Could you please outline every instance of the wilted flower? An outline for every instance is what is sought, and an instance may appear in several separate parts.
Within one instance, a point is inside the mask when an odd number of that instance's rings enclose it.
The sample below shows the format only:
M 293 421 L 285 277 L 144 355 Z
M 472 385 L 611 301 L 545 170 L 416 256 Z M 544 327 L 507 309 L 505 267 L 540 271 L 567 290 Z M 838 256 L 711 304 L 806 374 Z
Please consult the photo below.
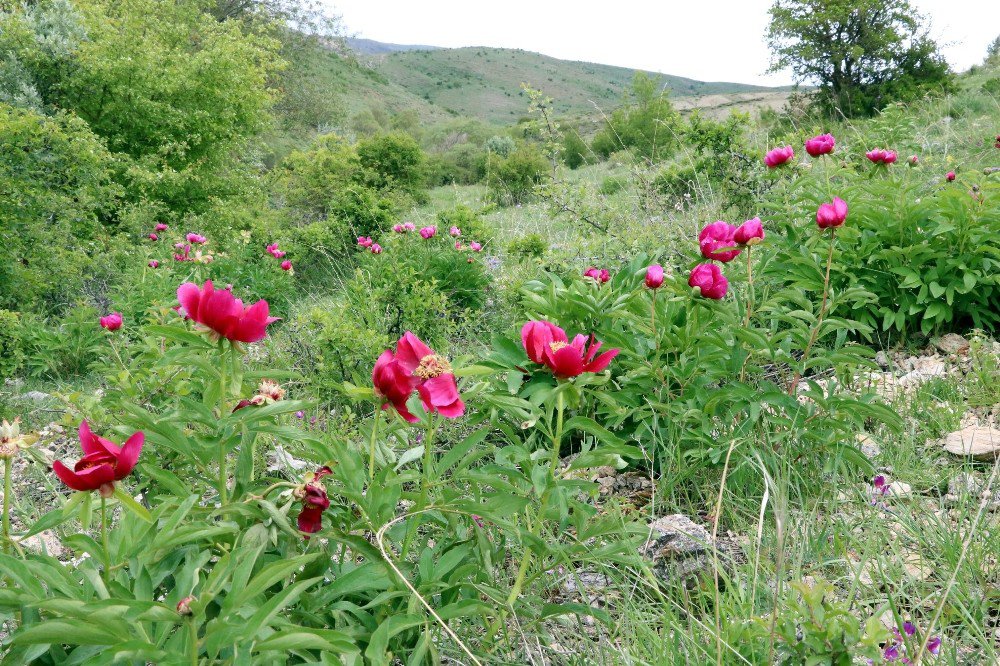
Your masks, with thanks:
M 377 255 L 382 253 L 383 252 L 383 248 L 377 243 L 373 243 L 371 247 L 369 248 L 371 253 Z
M 825 203 L 819 206 L 816 215 L 817 224 L 820 229 L 835 228 L 843 225 L 846 219 L 848 212 L 848 204 L 838 197 L 835 197 L 831 203 Z
M 658 264 L 648 266 L 645 277 L 645 286 L 651 289 L 657 289 L 663 284 L 664 278 L 664 272 L 662 266 Z
M 436 226 L 432 225 L 421 228 L 419 232 L 420 236 L 425 239 L 429 239 L 435 236 L 437 232 Z
M 719 300 L 726 296 L 728 289 L 728 281 L 717 264 L 705 263 L 696 266 L 691 272 L 688 283 L 690 287 L 699 289 L 702 296 L 710 299 Z
M 595 340 L 593 336 L 578 335 L 570 342 L 564 330 L 550 322 L 533 320 L 525 323 L 521 331 L 522 344 L 528 356 L 532 361 L 547 366 L 555 377 L 564 379 L 576 377 L 586 372 L 595 373 L 603 371 L 618 354 L 620 350 L 612 349 L 597 355 L 603 343 Z
M 129 475 L 137 461 L 144 443 L 144 435 L 141 431 L 135 433 L 120 447 L 108 440 L 93 434 L 86 420 L 80 424 L 79 433 L 80 445 L 85 455 L 75 465 L 72 471 L 60 461 L 54 461 L 52 469 L 62 482 L 73 490 L 82 491 L 99 490 L 102 497 L 110 497 L 114 490 L 114 482 L 122 479 Z
M 374 242 L 371 237 L 367 237 L 359 236 L 357 239 L 357 246 L 364 248 L 369 248 Z
M 322 478 L 333 473 L 329 467 L 323 466 L 316 471 L 306 474 L 303 484 L 295 489 L 294 495 L 302 501 L 302 507 L 297 520 L 298 529 L 306 534 L 304 538 L 308 539 L 310 534 L 320 531 L 322 526 L 322 512 L 329 507 L 330 503 L 325 487 L 321 482 Z
M 215 290 L 212 281 L 208 279 L 202 288 L 191 282 L 182 284 L 177 291 L 180 307 L 178 313 L 209 329 L 218 335 L 234 342 L 256 342 L 266 337 L 266 327 L 280 318 L 269 316 L 269 306 L 267 300 L 260 300 L 248 308 L 228 290 Z
M 268 405 L 283 400 L 286 391 L 278 384 L 271 380 L 265 379 L 260 382 L 257 393 L 250 399 L 249 403 L 256 406 Z
M 206 237 L 196 233 L 187 233 L 186 238 L 187 242 L 193 244 L 204 244 L 208 241 Z
M 469 249 L 474 252 L 481 252 L 483 246 L 479 243 L 474 241 L 469 244 Z
M 950 182 L 954 181 L 956 178 L 956 173 L 953 171 L 949 171 L 945 176 L 947 181 Z
M 281 262 L 280 267 L 283 271 L 291 271 L 292 269 L 292 264 L 290 260 L 285 260 Z
M 703 228 L 699 235 L 699 245 L 702 256 L 709 259 L 713 259 L 725 263 L 731 261 L 743 251 L 738 247 L 735 238 L 736 227 L 723 221 L 716 221 Z
M 153 259 L 155 260 L 151 260 L 148 262 L 148 266 L 153 269 L 158 268 L 159 264 L 158 260 Z
M 734 233 L 733 239 L 738 245 L 751 246 L 758 244 L 764 240 L 765 234 L 759 216 L 746 221 L 737 228 Z
M 882 164 L 886 165 L 894 163 L 897 159 L 897 154 L 895 151 L 879 148 L 868 151 L 865 156 L 872 162 L 876 164 Z
M 461 232 L 458 226 L 451 226 L 449 232 L 450 236 L 457 237 L 461 235 Z
M 169 229 L 168 225 L 163 223 L 157 223 L 154 228 L 154 231 L 159 232 L 165 231 Z
M 16 455 L 19 449 L 26 448 L 38 438 L 35 436 L 27 436 L 20 433 L 20 418 L 15 418 L 12 423 L 4 419 L 0 424 L 0 459 L 8 459 Z
M 764 159 L 765 163 L 768 168 L 775 168 L 791 161 L 794 157 L 794 152 L 792 146 L 781 146 L 773 149 L 766 154 Z
M 582 273 L 584 276 L 592 279 L 601 284 L 608 282 L 610 279 L 610 272 L 606 269 L 598 269 L 595 267 L 590 267 Z
M 818 157 L 822 155 L 832 153 L 835 146 L 835 139 L 831 134 L 827 134 L 819 135 L 810 139 L 805 142 L 805 148 L 807 153 L 813 157 Z
M 99 318 L 100 326 L 110 331 L 114 331 L 120 329 L 123 323 L 123 319 L 121 313 L 117 312 L 112 312 L 111 314 Z
M 189 616 L 193 614 L 191 605 L 195 600 L 195 596 L 186 596 L 177 603 L 176 608 L 177 613 L 183 616 Z

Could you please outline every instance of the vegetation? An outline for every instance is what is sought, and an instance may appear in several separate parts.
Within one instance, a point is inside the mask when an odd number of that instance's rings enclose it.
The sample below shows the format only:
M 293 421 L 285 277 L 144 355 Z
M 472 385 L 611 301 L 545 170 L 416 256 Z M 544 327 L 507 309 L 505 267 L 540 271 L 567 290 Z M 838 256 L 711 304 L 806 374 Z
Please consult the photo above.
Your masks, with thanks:
M 915 98 L 897 81 L 866 98 L 872 118 L 829 117 L 823 104 L 774 112 L 681 115 L 657 76 L 609 77 L 610 67 L 558 64 L 581 78 L 540 91 L 524 85 L 504 125 L 440 111 L 456 87 L 420 99 L 387 71 L 414 62 L 413 81 L 451 83 L 468 71 L 466 50 L 391 52 L 376 66 L 320 48 L 338 27 L 303 3 L 281 0 L 48 0 L 0 13 L 0 238 L 0 458 L 4 483 L 0 514 L 0 654 L 4 663 L 315 664 L 693 663 L 742 664 L 962 663 L 997 660 L 997 464 L 942 451 L 939 440 L 964 427 L 995 433 L 1000 393 L 1000 190 L 995 57 L 933 96 Z M 582 112 L 573 94 L 586 75 L 621 82 L 606 113 Z M 483 73 L 537 65 L 534 54 L 489 49 L 478 57 Z

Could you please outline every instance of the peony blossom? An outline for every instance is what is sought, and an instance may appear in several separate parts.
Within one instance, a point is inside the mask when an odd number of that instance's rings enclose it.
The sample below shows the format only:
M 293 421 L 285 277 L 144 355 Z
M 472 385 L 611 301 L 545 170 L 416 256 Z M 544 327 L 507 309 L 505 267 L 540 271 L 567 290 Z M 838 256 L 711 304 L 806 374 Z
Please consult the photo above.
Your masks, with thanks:
M 759 216 L 746 221 L 735 230 L 733 239 L 738 245 L 747 246 L 752 246 L 758 244 L 764 240 L 765 234 Z
M 463 243 L 462 245 L 461 241 L 456 241 L 454 245 L 455 250 L 460 251 L 464 249 Z
M 154 228 L 154 231 L 158 232 L 162 232 L 168 230 L 169 228 L 170 227 L 166 224 L 162 223 L 157 223 Z
M 401 417 L 410 422 L 415 422 L 419 420 L 408 410 L 406 403 L 416 386 L 418 380 L 413 377 L 398 363 L 393 352 L 389 350 L 385 350 L 376 361 L 372 374 L 372 378 L 375 395 L 383 400 L 382 409 L 387 409 L 391 405 Z
M 373 243 L 371 247 L 369 249 L 372 254 L 376 254 L 377 255 L 382 253 L 383 252 L 383 248 L 377 243 Z
M 55 461 L 52 466 L 53 471 L 62 482 L 70 488 L 77 491 L 86 491 L 99 490 L 102 497 L 110 497 L 114 491 L 114 482 L 123 479 L 130 474 L 137 462 L 144 443 L 144 432 L 136 432 L 120 447 L 108 440 L 92 434 L 86 419 L 79 426 L 79 439 L 84 455 L 71 470 L 60 461 Z
M 908 160 L 910 166 L 913 167 L 917 166 L 919 159 L 917 155 L 911 155 Z
M 228 290 L 215 290 L 211 280 L 207 280 L 202 288 L 191 282 L 185 283 L 180 286 L 177 293 L 180 304 L 179 314 L 211 330 L 216 334 L 233 342 L 255 343 L 265 337 L 267 326 L 280 318 L 269 316 L 269 306 L 267 300 L 260 300 L 248 308 Z
M 117 312 L 112 312 L 112 313 L 99 319 L 100 326 L 110 331 L 115 331 L 121 328 L 123 321 L 121 313 Z
M 457 237 L 461 235 L 461 230 L 456 226 L 452 226 L 449 231 L 449 234 L 454 237 Z
M 848 206 L 840 197 L 835 197 L 831 203 L 825 203 L 819 206 L 816 215 L 816 220 L 820 229 L 835 228 L 843 225 L 846 219 L 848 212 Z
M 830 133 L 813 137 L 805 142 L 805 148 L 807 153 L 814 158 L 834 152 L 835 143 L 835 139 Z
M 593 336 L 578 335 L 570 342 L 564 330 L 547 321 L 529 321 L 521 328 L 522 343 L 529 358 L 534 362 L 546 365 L 556 378 L 565 379 L 576 377 L 586 372 L 595 373 L 604 371 L 621 350 L 612 349 L 598 355 L 602 343 L 595 340 Z
M 372 246 L 374 242 L 371 237 L 367 237 L 359 236 L 357 239 L 357 246 L 364 248 L 368 248 Z
M 403 227 L 404 231 L 408 232 L 416 230 L 415 229 L 415 224 L 411 222 L 404 222 Z
M 895 151 L 884 149 L 874 149 L 867 152 L 866 156 L 872 163 L 887 165 L 894 163 L 897 159 L 897 154 Z
M 664 279 L 664 272 L 662 266 L 658 264 L 648 266 L 645 277 L 645 284 L 647 288 L 655 290 L 662 286 Z
M 322 527 L 322 512 L 331 505 L 326 490 L 321 480 L 333 472 L 328 466 L 322 466 L 317 471 L 307 474 L 302 485 L 298 486 L 293 494 L 302 501 L 302 508 L 297 519 L 297 525 L 299 530 L 305 533 L 304 538 L 309 539 L 308 535 L 320 531 Z
M 772 169 L 783 165 L 791 161 L 794 157 L 794 149 L 790 146 L 781 146 L 773 149 L 766 154 L 764 160 L 767 167 Z
M 150 233 L 148 236 L 150 240 L 155 242 L 159 240 L 158 235 L 155 233 Z
M 406 233 L 406 228 L 405 230 L 404 225 L 400 224 L 396 223 L 398 224 L 393 225 L 392 230 L 396 233 Z
M 185 237 L 188 243 L 195 244 L 204 244 L 208 241 L 206 237 L 196 233 L 188 233 Z
M 274 243 L 266 246 L 266 252 L 270 254 L 275 258 L 282 258 L 286 256 L 286 252 L 279 250 L 279 243 Z
M 610 272 L 606 269 L 598 269 L 595 267 L 590 267 L 583 273 L 584 277 L 590 278 L 601 284 L 607 283 L 610 279 Z
M 159 263 L 156 259 L 148 261 L 148 265 L 149 267 L 154 269 L 159 267 Z
M 395 353 L 386 349 L 376 362 L 372 377 L 376 396 L 384 400 L 382 408 L 386 410 L 390 404 L 406 421 L 413 422 L 419 421 L 407 408 L 406 402 L 415 388 L 418 392 L 425 411 L 431 413 L 436 412 L 448 418 L 458 418 L 464 414 L 464 404 L 458 393 L 455 377 L 448 361 L 435 353 L 413 333 L 407 331 L 398 341 Z
M 281 262 L 280 267 L 283 271 L 288 271 L 292 270 L 292 264 L 290 260 L 285 260 Z
M 435 236 L 437 232 L 436 226 L 431 225 L 421 228 L 419 232 L 420 236 L 425 239 L 429 239 Z
M 469 249 L 474 252 L 478 252 L 477 253 L 482 251 L 482 245 L 479 243 L 474 241 L 469 244 Z
M 947 181 L 950 182 L 954 181 L 956 178 L 956 173 L 953 171 L 949 171 L 945 176 Z
M 738 246 L 734 238 L 737 227 L 722 221 L 716 221 L 703 228 L 699 235 L 699 246 L 703 257 L 727 263 L 739 255 L 742 250 Z
M 722 273 L 721 269 L 715 264 L 709 263 L 698 264 L 692 271 L 688 283 L 690 287 L 699 289 L 702 297 L 719 300 L 726 296 L 728 289 L 728 281 Z

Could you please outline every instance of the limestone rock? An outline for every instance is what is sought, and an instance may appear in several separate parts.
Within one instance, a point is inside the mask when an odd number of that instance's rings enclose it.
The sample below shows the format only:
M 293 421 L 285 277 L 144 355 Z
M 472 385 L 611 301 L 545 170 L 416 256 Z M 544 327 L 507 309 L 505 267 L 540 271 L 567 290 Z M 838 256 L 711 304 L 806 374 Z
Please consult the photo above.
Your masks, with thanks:
M 970 425 L 946 436 L 943 447 L 946 451 L 955 455 L 968 456 L 981 461 L 990 461 L 1000 457 L 1000 429 L 976 425 Z
M 710 532 L 703 526 L 696 523 L 683 514 L 673 514 L 657 518 L 649 524 L 650 534 L 648 542 L 640 548 L 640 554 L 650 560 L 654 574 L 661 580 L 668 584 L 675 584 L 694 577 L 701 573 L 710 573 L 713 567 L 714 551 Z M 719 547 L 719 567 L 730 565 L 733 559 L 732 554 L 726 553 Z
M 969 341 L 960 335 L 953 333 L 948 333 L 934 340 L 934 346 L 943 353 L 948 354 L 958 354 L 963 355 L 968 354 L 970 347 Z

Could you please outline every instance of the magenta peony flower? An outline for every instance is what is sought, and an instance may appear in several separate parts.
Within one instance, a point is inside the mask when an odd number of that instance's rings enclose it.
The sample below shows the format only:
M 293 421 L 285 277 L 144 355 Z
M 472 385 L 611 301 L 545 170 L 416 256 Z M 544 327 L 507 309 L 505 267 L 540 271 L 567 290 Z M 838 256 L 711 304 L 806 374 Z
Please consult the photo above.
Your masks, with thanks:
M 945 176 L 947 181 L 950 182 L 954 181 L 956 178 L 956 173 L 953 171 L 949 171 Z
M 374 242 L 371 237 L 357 237 L 357 246 L 364 248 L 370 248 Z
M 474 252 L 478 252 L 477 253 L 482 251 L 482 246 L 480 243 L 472 241 L 469 245 L 469 249 Z
M 912 167 L 917 166 L 919 159 L 917 155 L 911 155 L 908 159 L 909 165 Z
M 52 466 L 53 471 L 66 486 L 77 491 L 86 491 L 99 490 L 102 497 L 110 497 L 114 491 L 114 483 L 128 476 L 136 465 L 144 443 L 144 433 L 136 432 L 120 447 L 108 440 L 92 434 L 86 419 L 79 426 L 79 439 L 84 455 L 71 470 L 60 461 L 55 461 Z
M 610 274 L 608 270 L 604 269 L 599 269 L 595 267 L 590 267 L 582 273 L 584 276 L 592 279 L 599 284 L 604 284 L 610 280 Z
M 162 223 L 157 223 L 154 228 L 154 231 L 159 232 L 165 231 L 169 229 L 169 225 Z
M 370 248 L 370 252 L 377 255 L 382 253 L 383 252 L 383 248 L 377 243 L 373 243 L 371 247 Z
M 191 282 L 185 283 L 180 286 L 177 293 L 180 304 L 179 314 L 198 323 L 230 341 L 250 343 L 259 341 L 266 336 L 266 327 L 280 318 L 269 316 L 269 306 L 267 300 L 260 300 L 248 308 L 228 290 L 215 290 L 211 280 L 207 280 L 202 288 Z
M 396 233 L 406 233 L 406 230 L 402 224 L 398 224 L 393 225 L 392 230 Z
M 99 319 L 100 326 L 110 331 L 115 331 L 121 328 L 123 321 L 121 313 L 117 312 L 112 312 L 112 313 Z
M 325 486 L 321 481 L 324 476 L 332 474 L 332 470 L 327 465 L 319 468 L 316 472 L 307 474 L 303 484 L 295 489 L 295 496 L 300 498 L 302 502 L 302 507 L 297 519 L 297 525 L 300 531 L 305 533 L 304 538 L 308 539 L 309 535 L 320 531 L 322 527 L 322 513 L 330 504 Z
M 158 235 L 155 233 L 149 233 L 148 238 L 152 241 L 158 241 Z
M 529 321 L 521 328 L 522 343 L 529 358 L 534 362 L 546 365 L 556 378 L 565 379 L 575 377 L 586 372 L 596 373 L 603 371 L 618 354 L 620 350 L 612 349 L 597 355 L 603 343 L 595 341 L 593 336 L 578 335 L 570 342 L 564 330 L 547 321 Z
M 266 246 L 266 252 L 273 256 L 275 258 L 282 258 L 286 256 L 286 252 L 279 250 L 279 243 L 274 243 Z
M 457 237 L 461 235 L 461 230 L 456 226 L 452 226 L 449 231 L 449 234 L 454 237 Z
M 772 169 L 783 165 L 791 161 L 794 157 L 794 152 L 792 146 L 781 146 L 773 149 L 766 154 L 764 160 L 767 167 Z
M 408 410 L 406 403 L 419 381 L 408 373 L 396 359 L 395 354 L 389 350 L 385 350 L 376 361 L 372 374 L 372 379 L 375 395 L 383 400 L 381 409 L 387 409 L 391 405 L 401 417 L 410 422 L 415 422 L 419 420 Z
M 148 262 L 148 266 L 153 269 L 158 268 L 159 264 L 158 260 L 153 259 L 155 260 L 151 260 Z
M 754 218 L 746 221 L 735 230 L 733 239 L 738 245 L 749 246 L 758 244 L 764 240 L 765 236 L 761 221 L 758 216 Z
M 897 155 L 895 151 L 884 149 L 874 149 L 867 152 L 866 156 L 872 163 L 887 165 L 894 163 L 897 159 Z
M 420 236 L 426 240 L 431 238 L 435 236 L 437 232 L 436 226 L 431 225 L 421 228 L 419 232 Z
M 648 266 L 645 277 L 645 284 L 647 288 L 655 290 L 662 286 L 664 279 L 664 272 L 662 266 L 658 264 Z
M 186 238 L 187 242 L 193 244 L 205 244 L 207 241 L 207 237 L 203 236 L 196 233 L 187 233 Z
M 831 134 L 827 134 L 819 135 L 810 139 L 805 142 L 805 148 L 807 153 L 814 158 L 834 152 L 835 140 Z
M 848 207 L 846 203 L 838 197 L 834 197 L 833 202 L 821 204 L 818 209 L 816 215 L 816 220 L 820 229 L 835 228 L 843 225 L 846 219 L 848 212 Z
M 727 263 L 740 254 L 742 250 L 738 247 L 734 237 L 737 228 L 723 221 L 717 221 L 703 228 L 699 235 L 699 246 L 703 257 Z
M 715 264 L 709 263 L 698 264 L 692 271 L 688 283 L 690 287 L 699 289 L 701 296 L 716 300 L 720 300 L 726 296 L 728 289 L 728 281 L 722 273 L 721 269 Z
M 403 229 L 407 232 L 416 230 L 415 229 L 415 224 L 411 222 L 405 222 L 403 225 Z
M 283 271 L 290 271 L 292 268 L 292 264 L 290 260 L 285 260 L 281 262 L 280 267 Z

